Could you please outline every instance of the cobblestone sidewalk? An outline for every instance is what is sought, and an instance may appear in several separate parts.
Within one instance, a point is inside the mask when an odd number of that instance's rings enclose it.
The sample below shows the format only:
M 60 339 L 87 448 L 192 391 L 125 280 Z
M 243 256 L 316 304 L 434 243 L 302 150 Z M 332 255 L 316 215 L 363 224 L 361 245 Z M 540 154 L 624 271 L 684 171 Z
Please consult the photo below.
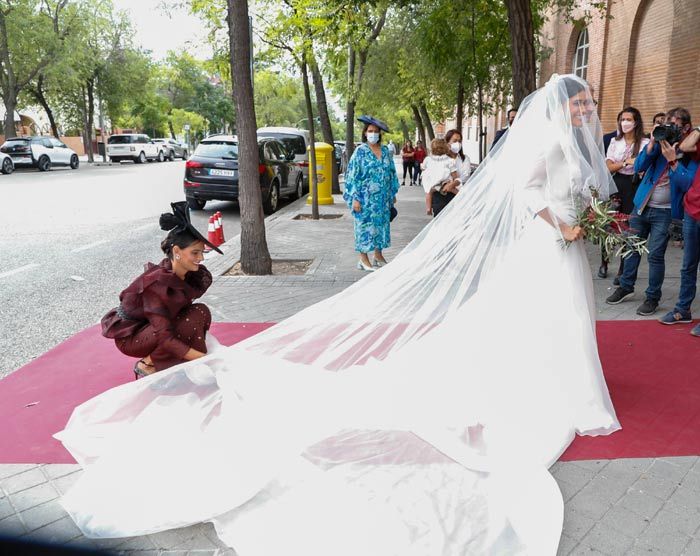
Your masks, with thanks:
M 700 555 L 700 459 L 696 457 L 677 458 L 601 460 L 557 463 L 552 470 L 565 498 L 565 521 L 559 555 Z M 314 259 L 305 276 L 230 277 L 221 275 L 239 259 L 236 237 L 226 244 L 223 256 L 213 257 L 206 264 L 217 277 L 204 300 L 211 307 L 216 321 L 257 322 L 276 322 L 338 292 L 365 275 L 355 268 L 356 256 L 353 250 L 352 221 L 340 199 L 336 198 L 336 205 L 321 208 L 322 214 L 339 214 L 341 218 L 319 221 L 293 220 L 297 214 L 311 212 L 303 201 L 295 202 L 266 220 L 267 238 L 272 256 L 277 259 Z M 63 544 L 103 549 L 113 553 L 149 555 L 235 555 L 234 551 L 222 546 L 211 525 L 205 524 L 136 538 L 101 540 L 85 539 L 58 504 L 58 498 L 80 475 L 77 465 L 0 465 L 0 535 L 11 535 Z M 423 197 L 420 188 L 403 187 L 398 196 L 399 217 L 392 225 L 392 247 L 385 252 L 389 260 L 418 233 L 429 220 L 423 213 Z M 598 318 L 602 320 L 636 319 L 636 302 L 607 307 L 603 300 L 612 290 L 611 281 L 595 279 Z M 670 309 L 677 294 L 679 281 L 680 249 L 669 246 L 667 274 L 661 311 Z M 598 269 L 597 250 L 589 249 L 592 268 Z M 639 284 L 646 282 L 644 263 L 640 271 Z

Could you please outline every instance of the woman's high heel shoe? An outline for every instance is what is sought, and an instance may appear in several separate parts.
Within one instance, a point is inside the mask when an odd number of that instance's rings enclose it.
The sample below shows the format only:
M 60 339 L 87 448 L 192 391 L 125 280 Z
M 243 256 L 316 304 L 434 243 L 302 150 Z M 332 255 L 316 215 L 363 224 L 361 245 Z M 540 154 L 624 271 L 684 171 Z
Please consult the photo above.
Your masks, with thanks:
M 155 370 L 148 372 L 140 368 L 138 364 L 142 364 L 147 367 L 151 368 L 155 367 L 151 364 L 147 363 L 144 359 L 140 359 L 135 365 L 133 370 L 135 375 L 135 380 L 148 376 L 154 372 Z
M 357 266 L 358 269 L 363 270 L 368 272 L 372 272 L 376 269 L 371 266 L 368 266 L 363 263 L 362 261 L 358 261 Z

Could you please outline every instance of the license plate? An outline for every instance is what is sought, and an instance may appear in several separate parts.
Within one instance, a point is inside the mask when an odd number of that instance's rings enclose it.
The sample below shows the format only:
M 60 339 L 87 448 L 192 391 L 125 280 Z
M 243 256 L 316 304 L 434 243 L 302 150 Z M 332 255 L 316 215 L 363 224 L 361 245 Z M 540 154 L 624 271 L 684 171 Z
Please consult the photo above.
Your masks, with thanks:
M 219 169 L 210 169 L 209 171 L 209 175 L 216 176 L 234 177 L 235 175 L 235 171 L 233 170 Z

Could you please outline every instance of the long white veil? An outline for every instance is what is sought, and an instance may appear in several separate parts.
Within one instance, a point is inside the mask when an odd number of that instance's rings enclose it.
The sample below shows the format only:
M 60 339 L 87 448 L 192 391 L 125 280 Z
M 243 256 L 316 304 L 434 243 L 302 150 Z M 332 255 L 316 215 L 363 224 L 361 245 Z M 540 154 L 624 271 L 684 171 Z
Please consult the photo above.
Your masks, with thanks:
M 492 353 L 502 331 L 482 328 L 478 315 L 507 310 L 492 289 L 506 265 L 514 267 L 523 238 L 544 210 L 552 220 L 572 221 L 574 209 L 594 191 L 605 199 L 613 186 L 602 153 L 602 134 L 587 84 L 575 76 L 556 76 L 525 100 L 512 127 L 449 206 L 388 265 L 344 291 L 231 348 L 216 349 L 208 356 L 104 393 L 76 409 L 65 429 L 57 436 L 87 471 L 62 502 L 84 532 L 93 536 L 137 535 L 208 520 L 215 521 L 219 535 L 242 555 L 273 554 L 287 546 L 295 554 L 546 554 L 555 552 L 561 525 L 561 498 L 547 469 L 572 438 L 573 432 L 606 433 L 617 427 L 601 376 L 603 418 L 589 427 L 574 425 L 566 397 L 542 396 L 546 403 L 532 403 L 527 393 L 553 381 L 555 391 L 579 386 L 559 384 L 557 374 L 512 373 L 512 367 L 557 369 L 533 344 L 560 333 L 540 318 L 542 329 L 503 338 L 503 353 Z M 574 323 L 594 339 L 589 314 Z M 577 357 L 599 367 L 594 347 Z M 542 282 L 556 290 L 559 278 L 544 276 Z M 539 499 L 536 520 L 526 501 Z M 537 298 L 517 308 L 537 310 Z

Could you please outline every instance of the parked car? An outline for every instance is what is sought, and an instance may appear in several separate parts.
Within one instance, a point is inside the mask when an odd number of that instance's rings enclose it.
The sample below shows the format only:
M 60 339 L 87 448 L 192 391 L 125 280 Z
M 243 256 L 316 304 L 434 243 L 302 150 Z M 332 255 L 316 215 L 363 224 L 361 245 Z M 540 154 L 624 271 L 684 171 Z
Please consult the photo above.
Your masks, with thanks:
M 238 152 L 238 139 L 230 135 L 219 135 L 209 137 L 200 142 L 192 155 L 186 163 L 184 182 L 184 193 L 190 209 L 201 210 L 208 200 L 220 200 L 237 201 L 239 193 Z M 281 196 L 302 197 L 305 191 L 301 167 L 293 161 L 294 154 L 287 151 L 281 142 L 273 138 L 258 138 L 260 184 L 264 213 L 271 214 L 277 210 Z
M 185 160 L 188 156 L 188 152 L 187 147 L 182 145 L 182 144 L 171 138 L 157 138 L 152 141 L 163 146 L 164 152 L 166 158 L 171 161 L 176 157 Z
M 165 149 L 163 145 L 156 143 L 144 134 L 129 133 L 111 135 L 108 139 L 107 150 L 107 154 L 111 162 L 120 162 L 124 160 L 132 160 L 136 163 L 142 163 L 149 161 L 157 160 L 162 163 L 165 159 Z
M 30 137 L 15 137 L 7 139 L 0 149 L 1 152 L 10 156 L 15 167 L 28 166 L 35 167 L 42 171 L 48 171 L 53 166 L 67 166 L 76 170 L 79 166 L 79 159 L 77 154 L 63 143 L 54 137 L 32 136 Z
M 310 142 L 310 135 L 308 131 L 300 129 L 288 127 L 264 127 L 257 130 L 258 136 L 274 138 L 280 141 L 288 151 L 294 153 L 294 161 L 301 167 L 303 174 L 305 187 L 309 186 L 309 158 L 308 149 Z
M 4 153 L 0 152 L 0 171 L 4 174 L 11 174 L 14 170 L 14 164 L 11 157 Z

